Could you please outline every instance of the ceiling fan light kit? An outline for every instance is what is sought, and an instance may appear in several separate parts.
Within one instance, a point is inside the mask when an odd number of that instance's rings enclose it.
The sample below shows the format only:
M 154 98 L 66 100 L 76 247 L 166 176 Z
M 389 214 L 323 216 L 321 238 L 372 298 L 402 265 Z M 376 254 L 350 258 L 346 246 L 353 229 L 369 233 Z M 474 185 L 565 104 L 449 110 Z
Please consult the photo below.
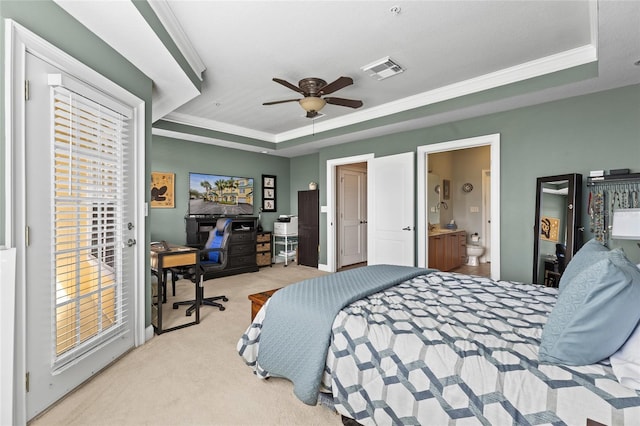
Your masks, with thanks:
M 317 117 L 319 112 L 327 103 L 342 106 L 353 108 L 358 108 L 363 105 L 362 101 L 356 100 L 332 97 L 321 97 L 324 95 L 330 94 L 354 83 L 350 77 L 343 76 L 328 84 L 323 79 L 315 78 L 305 78 L 299 81 L 297 87 L 283 79 L 273 78 L 274 81 L 282 85 L 303 95 L 302 99 L 292 99 L 268 102 L 263 103 L 263 105 L 273 105 L 281 103 L 297 101 L 307 113 L 305 117 L 310 118 Z
M 320 97 L 310 96 L 299 100 L 299 103 L 305 111 L 309 112 L 313 111 L 318 112 L 326 105 L 326 101 Z

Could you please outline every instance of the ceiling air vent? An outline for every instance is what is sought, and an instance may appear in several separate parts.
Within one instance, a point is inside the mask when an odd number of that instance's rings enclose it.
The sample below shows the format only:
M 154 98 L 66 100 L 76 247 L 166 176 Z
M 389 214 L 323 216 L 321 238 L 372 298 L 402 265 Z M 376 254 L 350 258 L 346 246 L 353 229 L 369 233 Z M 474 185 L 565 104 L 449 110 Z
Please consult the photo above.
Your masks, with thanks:
M 381 80 L 403 72 L 404 70 L 403 68 L 388 57 L 385 57 L 361 68 L 364 72 L 368 72 L 371 77 Z

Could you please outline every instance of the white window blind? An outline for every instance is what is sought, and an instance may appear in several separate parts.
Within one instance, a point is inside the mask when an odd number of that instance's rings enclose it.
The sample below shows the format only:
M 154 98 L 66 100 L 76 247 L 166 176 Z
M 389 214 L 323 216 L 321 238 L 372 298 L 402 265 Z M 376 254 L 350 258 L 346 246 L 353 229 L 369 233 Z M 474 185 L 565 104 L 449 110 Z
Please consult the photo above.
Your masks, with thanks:
M 98 346 L 124 332 L 130 298 L 123 284 L 123 228 L 125 221 L 126 171 L 124 167 L 128 144 L 127 129 L 129 119 L 124 115 L 63 87 L 51 87 L 52 99 L 52 175 L 52 273 L 54 332 L 53 369 L 67 365 Z

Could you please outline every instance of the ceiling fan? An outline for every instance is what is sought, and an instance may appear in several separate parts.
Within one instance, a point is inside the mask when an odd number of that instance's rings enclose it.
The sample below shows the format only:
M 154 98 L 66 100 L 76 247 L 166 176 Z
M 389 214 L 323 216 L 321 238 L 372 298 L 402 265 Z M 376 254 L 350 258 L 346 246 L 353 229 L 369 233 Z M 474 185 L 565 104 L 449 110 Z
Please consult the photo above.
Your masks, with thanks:
M 307 113 L 306 118 L 313 118 L 317 116 L 319 111 L 327 104 L 331 104 L 353 108 L 358 108 L 363 105 L 362 101 L 356 100 L 332 97 L 322 97 L 353 84 L 353 78 L 343 76 L 328 84 L 324 80 L 317 78 L 305 78 L 299 81 L 297 86 L 279 78 L 273 78 L 274 81 L 303 95 L 303 99 L 292 99 L 262 103 L 265 105 L 271 105 L 289 102 L 298 102 Z

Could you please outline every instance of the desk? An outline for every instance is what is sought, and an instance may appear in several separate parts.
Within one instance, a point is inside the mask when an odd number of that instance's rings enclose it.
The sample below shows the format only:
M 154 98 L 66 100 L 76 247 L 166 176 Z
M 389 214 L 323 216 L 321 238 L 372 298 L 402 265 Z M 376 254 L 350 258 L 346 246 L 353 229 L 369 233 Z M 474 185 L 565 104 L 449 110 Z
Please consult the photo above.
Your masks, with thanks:
M 559 263 L 555 260 L 545 260 L 544 265 L 544 285 L 548 287 L 558 287 L 560 278 L 562 274 L 559 271 Z
M 169 244 L 167 249 L 157 244 L 151 244 L 150 255 L 151 271 L 157 278 L 157 288 L 154 295 L 152 291 L 152 323 L 157 334 L 159 334 L 199 323 L 200 319 L 199 304 L 195 308 L 195 321 L 168 328 L 163 328 L 163 323 L 162 312 L 163 304 L 166 300 L 165 290 L 166 286 L 166 269 L 175 267 L 188 266 L 194 266 L 196 272 L 195 282 L 199 284 L 199 250 L 195 248 Z M 194 285 L 195 299 L 199 300 L 198 284 Z

